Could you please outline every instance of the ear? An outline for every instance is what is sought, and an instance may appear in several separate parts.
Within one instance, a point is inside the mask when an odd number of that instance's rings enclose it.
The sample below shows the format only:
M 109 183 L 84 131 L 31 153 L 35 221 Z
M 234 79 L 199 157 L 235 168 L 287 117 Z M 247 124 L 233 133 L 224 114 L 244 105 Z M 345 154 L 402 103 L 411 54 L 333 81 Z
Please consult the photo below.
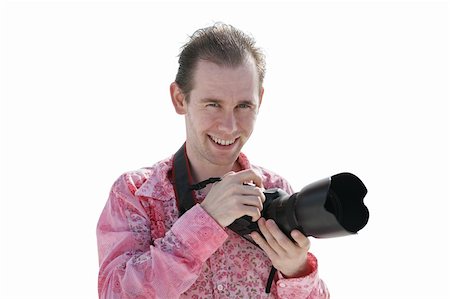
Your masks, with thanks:
M 261 106 L 264 93 L 264 87 L 261 87 L 260 91 L 259 100 L 259 107 Z
M 172 102 L 176 112 L 181 115 L 185 115 L 187 111 L 187 107 L 186 98 L 184 94 L 176 82 L 172 82 L 170 86 L 170 91 Z

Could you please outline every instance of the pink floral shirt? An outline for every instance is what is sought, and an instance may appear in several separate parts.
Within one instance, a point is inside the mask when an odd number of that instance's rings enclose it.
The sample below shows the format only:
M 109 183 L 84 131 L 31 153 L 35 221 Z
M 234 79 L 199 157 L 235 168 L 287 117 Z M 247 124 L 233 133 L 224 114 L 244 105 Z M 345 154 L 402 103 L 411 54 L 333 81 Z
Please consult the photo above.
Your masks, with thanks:
M 113 184 L 108 201 L 98 221 L 97 234 L 100 267 L 98 281 L 99 298 L 267 298 L 329 298 L 329 293 L 326 286 L 318 275 L 316 258 L 309 252 L 308 258 L 312 271 L 304 277 L 285 279 L 279 271 L 275 276 L 270 295 L 265 293 L 265 289 L 272 263 L 262 250 L 227 228 L 224 229 L 197 204 L 179 218 L 174 190 L 171 182 L 172 158 L 161 161 L 152 167 L 125 173 Z M 240 154 L 238 161 L 244 169 L 252 168 L 258 170 L 262 174 L 265 189 L 277 187 L 291 193 L 291 187 L 283 178 L 265 169 L 250 164 L 244 154 Z M 205 195 L 197 191 L 197 200 L 201 201 Z

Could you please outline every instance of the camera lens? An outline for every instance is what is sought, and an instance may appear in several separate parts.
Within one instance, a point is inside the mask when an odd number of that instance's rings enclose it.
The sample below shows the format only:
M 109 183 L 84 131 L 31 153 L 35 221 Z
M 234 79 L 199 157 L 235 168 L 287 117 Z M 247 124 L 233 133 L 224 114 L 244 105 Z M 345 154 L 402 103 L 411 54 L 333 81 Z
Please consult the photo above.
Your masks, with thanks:
M 334 191 L 334 190 L 330 189 L 327 197 L 327 201 L 326 201 L 324 206 L 326 210 L 334 215 L 339 223 L 342 223 L 344 219 L 344 212 L 340 201 L 337 195 Z

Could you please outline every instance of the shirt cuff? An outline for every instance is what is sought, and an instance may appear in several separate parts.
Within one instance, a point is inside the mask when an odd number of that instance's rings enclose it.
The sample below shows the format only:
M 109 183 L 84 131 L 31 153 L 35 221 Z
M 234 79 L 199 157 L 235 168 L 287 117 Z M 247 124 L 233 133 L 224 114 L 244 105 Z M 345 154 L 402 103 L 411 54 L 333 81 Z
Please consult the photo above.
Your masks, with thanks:
M 295 289 L 305 291 L 305 294 L 309 294 L 318 282 L 319 279 L 318 274 L 318 265 L 316 257 L 312 254 L 308 253 L 307 259 L 309 270 L 310 268 L 310 273 L 304 276 L 297 278 L 285 278 L 282 273 L 278 271 L 278 280 L 276 281 L 277 291 L 279 295 L 285 294 L 286 295 L 290 293 L 292 289 Z
M 196 205 L 183 214 L 174 224 L 171 229 L 174 234 L 187 249 L 194 256 L 203 262 L 207 260 L 225 241 L 227 239 L 228 235 L 222 227 L 198 204 Z

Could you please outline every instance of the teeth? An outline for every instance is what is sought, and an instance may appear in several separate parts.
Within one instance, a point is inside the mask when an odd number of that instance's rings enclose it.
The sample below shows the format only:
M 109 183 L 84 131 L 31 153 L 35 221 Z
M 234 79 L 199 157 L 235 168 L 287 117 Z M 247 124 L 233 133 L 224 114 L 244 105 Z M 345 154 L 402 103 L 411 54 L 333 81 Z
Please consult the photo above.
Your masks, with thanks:
M 218 138 L 214 136 L 209 135 L 214 142 L 221 145 L 226 146 L 234 143 L 236 139 L 232 140 L 225 140 Z

